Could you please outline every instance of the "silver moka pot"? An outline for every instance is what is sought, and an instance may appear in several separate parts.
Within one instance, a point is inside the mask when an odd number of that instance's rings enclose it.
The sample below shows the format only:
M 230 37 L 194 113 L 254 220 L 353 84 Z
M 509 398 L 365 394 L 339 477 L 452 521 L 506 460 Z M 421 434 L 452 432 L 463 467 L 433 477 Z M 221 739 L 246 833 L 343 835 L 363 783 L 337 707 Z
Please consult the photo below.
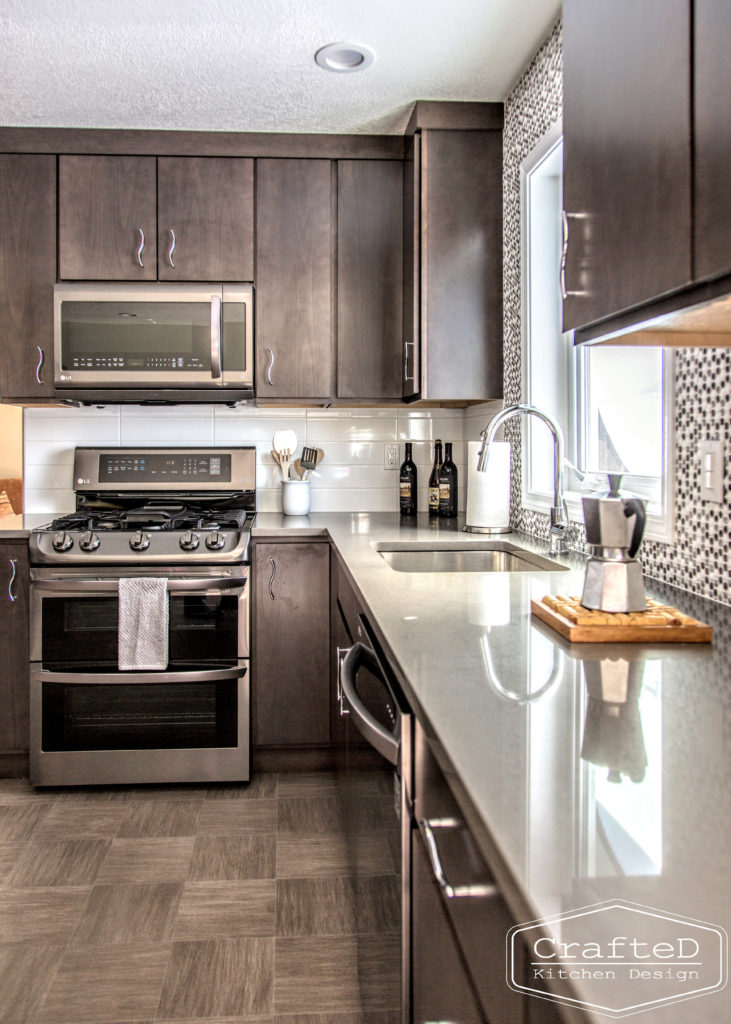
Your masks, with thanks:
M 645 611 L 646 603 L 641 565 L 635 558 L 644 534 L 646 515 L 646 501 L 638 498 L 623 498 L 619 491 L 621 475 L 609 474 L 609 490 L 607 496 L 582 498 L 587 541 L 590 547 L 590 553 L 586 564 L 585 581 L 581 604 L 586 608 L 612 612 Z

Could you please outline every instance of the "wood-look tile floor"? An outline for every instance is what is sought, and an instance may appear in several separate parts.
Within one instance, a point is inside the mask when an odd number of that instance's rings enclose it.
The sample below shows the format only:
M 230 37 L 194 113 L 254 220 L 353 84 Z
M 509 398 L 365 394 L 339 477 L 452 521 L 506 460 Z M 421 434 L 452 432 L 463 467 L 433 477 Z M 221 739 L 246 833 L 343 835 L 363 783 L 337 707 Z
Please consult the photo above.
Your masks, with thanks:
M 372 801 L 375 817 L 360 853 L 369 877 L 356 883 L 348 875 L 348 857 L 334 774 L 318 773 L 297 775 L 260 775 L 249 785 L 90 788 L 34 791 L 25 780 L 0 780 L 0 1024 L 241 1024 L 399 1024 L 393 1001 L 399 962 L 396 876 L 385 822 L 378 819 L 378 798 Z M 358 963 L 380 978 L 364 1006 L 358 983 Z

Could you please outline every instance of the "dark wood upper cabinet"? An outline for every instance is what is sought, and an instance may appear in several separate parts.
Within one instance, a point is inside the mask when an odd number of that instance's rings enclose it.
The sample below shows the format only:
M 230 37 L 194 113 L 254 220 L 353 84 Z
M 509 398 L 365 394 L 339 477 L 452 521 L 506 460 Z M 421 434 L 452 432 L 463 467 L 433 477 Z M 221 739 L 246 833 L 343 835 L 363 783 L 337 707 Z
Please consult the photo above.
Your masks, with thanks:
M 694 182 L 694 229 L 695 275 L 698 279 L 731 272 L 731 132 L 729 128 L 729 97 L 731 93 L 731 61 L 728 53 L 731 36 L 731 6 L 727 0 L 694 0 L 694 144 L 695 169 Z
M 568 237 L 563 330 L 586 325 L 679 288 L 691 282 L 691 8 L 689 0 L 615 0 L 565 0 L 563 10 L 564 70 L 564 207 Z M 714 98 L 720 110 L 724 94 L 715 78 L 708 87 L 719 92 Z
M 27 541 L 9 540 L 2 539 L 0 543 L 0 635 L 3 639 L 3 666 L 0 675 L 0 701 L 3 711 L 0 717 L 0 775 L 26 773 L 29 742 L 29 691 L 28 686 L 29 638 L 29 601 L 28 550 Z
M 253 281 L 253 160 L 244 158 L 187 158 L 161 157 L 158 161 L 158 247 L 159 279 L 167 281 Z
M 281 398 L 327 400 L 332 393 L 333 292 L 334 221 L 332 206 L 332 165 L 330 161 L 303 159 L 257 160 L 256 217 L 256 393 L 258 399 Z
M 59 156 L 59 279 L 156 281 L 157 270 L 156 158 L 150 157 L 101 156 Z
M 408 255 L 405 279 L 405 304 L 407 331 L 405 341 L 418 330 L 420 353 L 406 351 L 405 396 L 418 392 L 419 398 L 434 401 L 478 401 L 502 397 L 502 131 L 494 130 L 423 129 L 412 166 L 407 158 L 406 172 L 419 199 L 411 204 L 411 192 L 407 189 L 405 217 L 407 225 L 414 221 L 414 240 L 404 242 Z M 413 257 L 418 251 L 417 270 L 409 274 Z M 414 309 L 414 292 L 419 296 L 418 318 Z
M 330 743 L 330 548 L 328 543 L 275 543 L 257 542 L 253 549 L 254 606 L 253 703 L 253 741 L 255 747 L 326 745 Z
M 341 161 L 338 165 L 338 220 L 337 287 L 338 296 L 337 393 L 338 398 L 400 399 L 402 391 L 403 285 L 403 165 L 401 161 Z
M 0 396 L 4 398 L 44 398 L 53 395 L 53 287 L 56 276 L 56 161 L 54 156 L 13 154 L 0 156 Z

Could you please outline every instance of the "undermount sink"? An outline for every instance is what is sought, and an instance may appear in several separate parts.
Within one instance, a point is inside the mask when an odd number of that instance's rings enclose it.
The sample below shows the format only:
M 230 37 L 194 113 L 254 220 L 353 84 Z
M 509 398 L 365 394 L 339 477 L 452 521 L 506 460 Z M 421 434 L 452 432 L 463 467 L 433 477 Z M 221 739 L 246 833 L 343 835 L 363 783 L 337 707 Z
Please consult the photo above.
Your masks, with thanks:
M 399 572 L 420 573 L 451 572 L 526 572 L 567 570 L 568 567 L 507 542 L 471 542 L 468 546 L 448 545 L 438 545 L 428 542 L 394 542 L 390 543 L 377 543 L 375 547 L 379 554 L 392 569 Z

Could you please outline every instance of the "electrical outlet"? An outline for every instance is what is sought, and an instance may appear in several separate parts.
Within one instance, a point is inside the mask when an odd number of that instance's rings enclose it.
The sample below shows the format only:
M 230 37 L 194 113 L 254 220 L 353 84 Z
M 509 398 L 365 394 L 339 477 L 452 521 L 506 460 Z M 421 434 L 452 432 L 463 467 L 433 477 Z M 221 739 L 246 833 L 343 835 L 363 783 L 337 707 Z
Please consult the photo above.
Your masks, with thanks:
M 400 448 L 398 443 L 386 443 L 384 446 L 384 468 L 387 470 L 396 470 L 399 468 L 400 460 Z
M 699 451 L 701 466 L 701 482 L 700 495 L 702 500 L 718 503 L 723 503 L 723 450 L 721 441 L 707 439 L 701 441 L 699 445 Z

